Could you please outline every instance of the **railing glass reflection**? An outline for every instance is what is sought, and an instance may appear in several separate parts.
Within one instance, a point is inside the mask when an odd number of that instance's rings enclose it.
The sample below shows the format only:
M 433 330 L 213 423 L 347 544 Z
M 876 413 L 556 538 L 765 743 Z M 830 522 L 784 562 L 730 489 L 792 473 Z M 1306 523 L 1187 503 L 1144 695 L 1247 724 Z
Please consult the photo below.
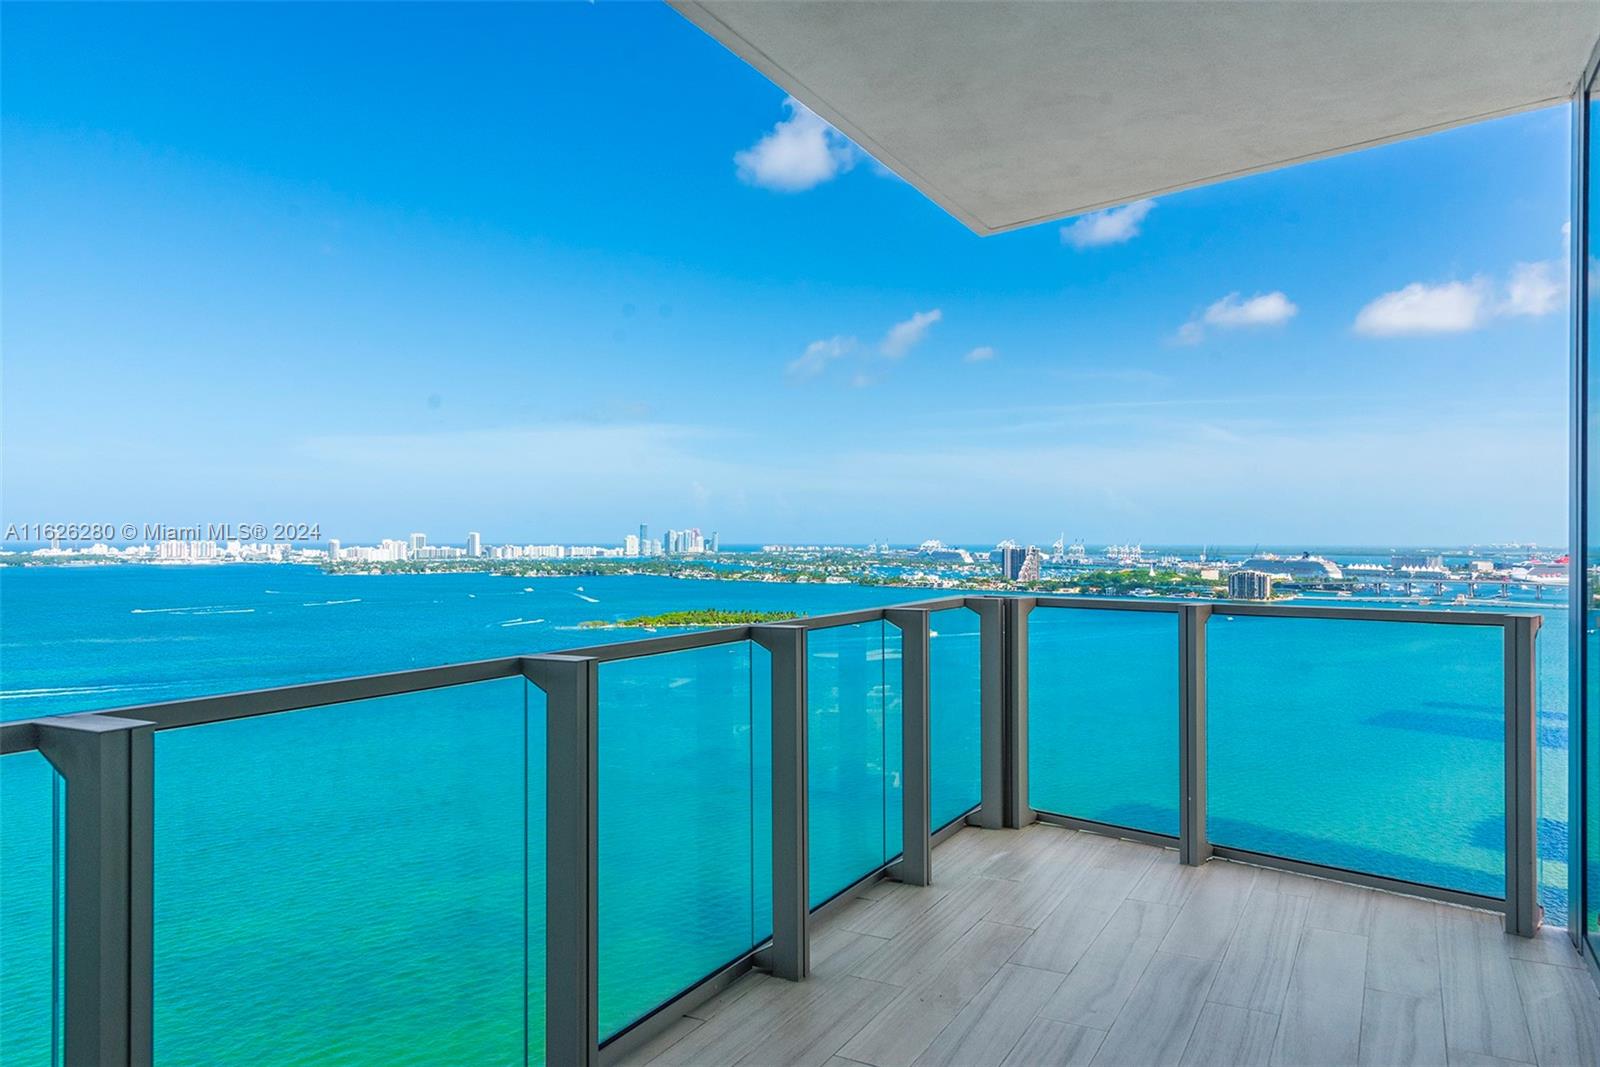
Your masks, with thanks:
M 1497 626 L 1214 615 L 1208 627 L 1209 835 L 1213 844 L 1492 897 L 1505 894 L 1505 721 L 1502 630 Z
M 1172 836 L 1179 833 L 1178 615 L 1165 611 L 1035 607 L 1028 616 L 1029 785 L 1031 806 L 1039 811 Z
M 543 758 L 541 697 L 519 677 L 158 732 L 155 738 L 154 915 L 154 1039 L 156 1063 L 319 1063 L 383 1065 L 541 1061 L 543 1026 Z
M 811 630 L 808 636 L 808 778 L 811 906 L 816 907 L 881 867 L 900 852 L 900 631 L 880 620 Z
M 929 613 L 930 828 L 937 830 L 977 807 L 981 799 L 981 667 L 980 620 L 977 613 L 963 606 Z
M 770 833 L 763 830 L 770 816 L 770 719 L 754 715 L 752 660 L 770 658 L 747 640 L 729 644 L 604 663 L 599 666 L 598 857 L 599 1033 L 603 1040 L 755 946 L 770 927 L 771 878 Z
M 61 938 L 62 865 L 61 852 L 63 786 L 51 764 L 37 751 L 0 756 L 0 1062 L 10 1067 L 47 1067 L 60 1062 Z

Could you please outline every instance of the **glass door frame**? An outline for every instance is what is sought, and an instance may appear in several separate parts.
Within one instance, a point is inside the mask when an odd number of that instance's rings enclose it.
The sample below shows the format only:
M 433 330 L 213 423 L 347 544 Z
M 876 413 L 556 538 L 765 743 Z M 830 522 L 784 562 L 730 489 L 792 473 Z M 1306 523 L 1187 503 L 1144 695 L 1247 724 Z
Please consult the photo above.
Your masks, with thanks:
M 1589 657 L 1591 646 L 1600 641 L 1600 632 L 1590 637 L 1590 532 L 1589 527 L 1590 363 L 1589 338 L 1590 184 L 1593 143 L 1591 98 L 1600 80 L 1600 46 L 1598 42 L 1577 82 L 1572 101 L 1570 260 L 1569 312 L 1571 353 L 1569 559 L 1569 705 L 1568 892 L 1569 934 L 1600 982 L 1600 935 L 1586 931 L 1592 895 L 1600 895 L 1600 885 L 1588 885 L 1589 866 L 1587 831 L 1590 803 L 1600 803 L 1600 795 L 1590 797 L 1589 782 L 1600 767 L 1591 767 L 1590 725 L 1600 714 L 1600 708 L 1591 707 Z

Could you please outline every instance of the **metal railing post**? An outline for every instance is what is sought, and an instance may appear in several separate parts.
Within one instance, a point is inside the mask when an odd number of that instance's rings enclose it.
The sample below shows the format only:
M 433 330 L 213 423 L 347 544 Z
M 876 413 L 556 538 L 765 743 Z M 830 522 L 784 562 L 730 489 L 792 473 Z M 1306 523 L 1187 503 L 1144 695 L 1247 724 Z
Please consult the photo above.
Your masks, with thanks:
M 973 825 L 989 829 L 999 829 L 1004 827 L 1005 785 L 1005 680 L 1006 668 L 1003 601 L 996 597 L 974 597 L 970 602 L 980 617 L 980 807 L 967 820 Z
M 1535 641 L 1540 619 L 1532 616 L 1510 616 L 1505 619 L 1504 634 L 1506 835 L 1505 922 L 1506 933 L 1530 938 L 1536 934 L 1542 915 L 1538 902 L 1537 857 L 1537 733 Z
M 1028 618 L 1035 605 L 1032 598 L 1017 597 L 1005 599 L 1005 708 L 1004 721 L 1005 827 L 1020 828 L 1036 821 L 1036 816 L 1029 803 L 1028 694 Z
M 902 705 L 902 858 L 891 873 L 902 883 L 923 886 L 931 884 L 930 743 L 930 705 L 929 612 L 921 609 L 887 609 L 885 619 L 900 630 L 902 638 L 901 679 Z
M 147 1067 L 152 1061 L 152 947 L 153 723 L 107 715 L 83 715 L 40 720 L 36 725 L 39 750 L 64 779 L 66 788 L 65 998 L 64 1057 L 65 1063 Z
M 1208 605 L 1185 605 L 1180 610 L 1178 623 L 1179 639 L 1178 664 L 1179 694 L 1180 782 L 1179 843 L 1180 863 L 1198 867 L 1213 854 L 1207 834 L 1206 626 L 1212 610 Z
M 584 1067 L 598 1060 L 597 920 L 597 749 L 598 663 L 593 658 L 551 655 L 524 658 L 524 676 L 546 695 L 546 988 L 545 1061 Z
M 797 982 L 809 976 L 809 873 L 807 708 L 807 631 L 802 626 L 751 626 L 750 638 L 771 654 L 772 821 L 772 889 L 773 943 L 767 962 L 772 975 Z

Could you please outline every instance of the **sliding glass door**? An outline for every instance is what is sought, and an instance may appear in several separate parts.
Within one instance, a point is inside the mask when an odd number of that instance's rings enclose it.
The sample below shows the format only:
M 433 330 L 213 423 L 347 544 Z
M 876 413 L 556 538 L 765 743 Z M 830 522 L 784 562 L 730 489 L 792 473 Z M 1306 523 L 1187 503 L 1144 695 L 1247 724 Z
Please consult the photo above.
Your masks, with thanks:
M 1574 633 L 1583 635 L 1574 662 L 1569 748 L 1573 771 L 1569 783 L 1569 825 L 1571 849 L 1569 875 L 1572 930 L 1580 942 L 1587 942 L 1592 960 L 1600 959 L 1600 520 L 1600 393 L 1600 375 L 1593 366 L 1593 353 L 1600 351 L 1594 281 L 1588 275 L 1600 247 L 1590 215 L 1600 189 L 1600 155 L 1592 132 L 1600 120 L 1595 67 L 1592 61 L 1574 105 L 1573 122 L 1572 298 L 1573 384 L 1574 473 L 1572 597 Z

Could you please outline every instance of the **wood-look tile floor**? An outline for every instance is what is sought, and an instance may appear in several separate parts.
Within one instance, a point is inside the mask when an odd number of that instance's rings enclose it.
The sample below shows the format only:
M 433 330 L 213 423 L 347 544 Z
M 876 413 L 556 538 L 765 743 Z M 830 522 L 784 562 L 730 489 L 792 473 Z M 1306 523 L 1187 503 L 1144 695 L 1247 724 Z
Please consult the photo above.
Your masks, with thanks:
M 753 972 L 674 1023 L 625 1062 L 658 1064 L 857 1065 L 1188 1065 L 1527 1065 L 1531 1067 L 1600 1066 L 1600 999 L 1586 967 L 1560 930 L 1529 940 L 1506 936 L 1496 915 L 1216 860 L 1198 868 L 1181 867 L 1174 851 L 1043 825 L 1019 831 L 962 830 L 935 850 L 933 887 L 873 884 L 813 928 L 813 978 L 796 984 Z

